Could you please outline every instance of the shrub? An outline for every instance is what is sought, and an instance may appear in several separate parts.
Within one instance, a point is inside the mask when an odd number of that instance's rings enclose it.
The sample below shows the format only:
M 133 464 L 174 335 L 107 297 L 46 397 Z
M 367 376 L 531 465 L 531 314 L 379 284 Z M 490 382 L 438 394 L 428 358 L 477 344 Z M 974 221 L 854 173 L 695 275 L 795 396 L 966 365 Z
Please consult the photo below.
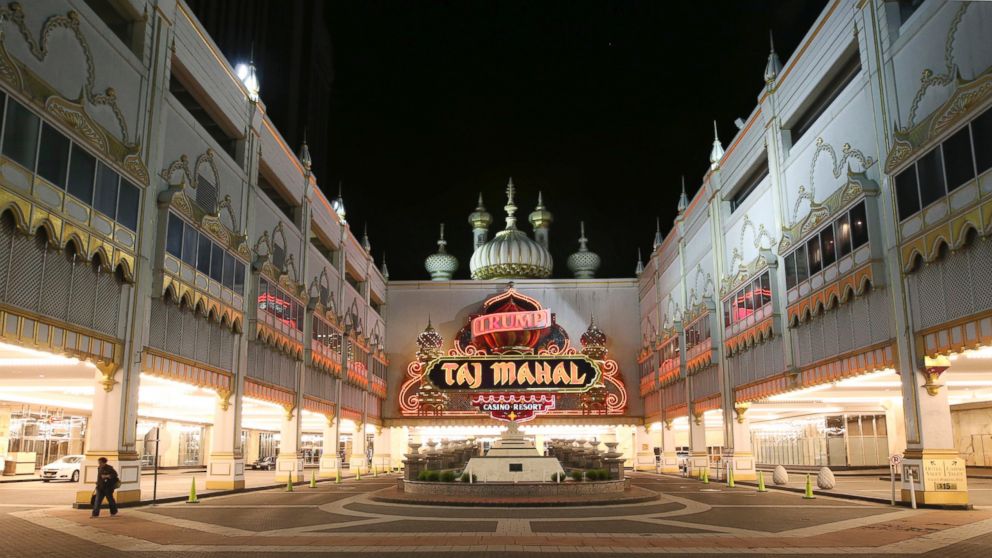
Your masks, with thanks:
M 424 470 L 426 471 L 421 471 L 418 475 L 417 480 L 420 481 L 428 481 L 428 475 L 429 471 Z
M 570 474 L 570 475 L 574 481 L 581 481 L 583 477 L 583 472 L 579 470 L 572 470 Z
M 453 471 L 445 471 L 440 474 L 439 479 L 442 482 L 453 482 L 456 478 L 456 473 Z
M 560 480 L 564 481 L 567 477 L 568 476 L 562 473 L 555 473 L 551 475 L 551 482 L 557 482 Z M 559 479 L 559 475 L 560 475 L 560 479 Z
M 435 470 L 430 470 L 432 471 L 427 471 L 426 479 L 425 480 L 429 482 L 439 482 L 440 476 L 440 472 Z
M 477 482 L 478 478 L 477 475 L 473 474 L 469 475 L 469 473 L 463 473 L 460 478 L 461 482 L 465 482 L 466 483 L 471 481 L 472 482 Z M 470 478 L 471 475 L 471 480 Z

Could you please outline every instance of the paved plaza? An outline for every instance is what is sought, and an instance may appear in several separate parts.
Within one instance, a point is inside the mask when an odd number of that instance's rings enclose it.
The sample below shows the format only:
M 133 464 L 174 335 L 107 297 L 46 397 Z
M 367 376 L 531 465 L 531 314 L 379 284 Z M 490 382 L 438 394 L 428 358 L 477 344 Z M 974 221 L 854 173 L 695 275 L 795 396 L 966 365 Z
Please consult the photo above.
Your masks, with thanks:
M 513 556 L 548 553 L 560 556 L 689 554 L 698 555 L 955 556 L 987 556 L 992 540 L 992 510 L 981 507 L 971 511 L 916 510 L 821 496 L 809 501 L 791 492 L 758 493 L 751 487 L 732 488 L 673 477 L 638 473 L 631 475 L 634 486 L 661 493 L 658 500 L 633 505 L 515 509 L 505 508 L 433 507 L 377 502 L 375 496 L 395 486 L 395 476 L 319 484 L 317 488 L 299 487 L 291 493 L 278 489 L 202 499 L 196 506 L 181 503 L 123 509 L 118 517 L 90 520 L 89 512 L 45 504 L 0 503 L 0 531 L 7 542 L 0 555 L 84 558 L 88 556 L 286 556 L 300 554 L 416 556 L 432 555 Z

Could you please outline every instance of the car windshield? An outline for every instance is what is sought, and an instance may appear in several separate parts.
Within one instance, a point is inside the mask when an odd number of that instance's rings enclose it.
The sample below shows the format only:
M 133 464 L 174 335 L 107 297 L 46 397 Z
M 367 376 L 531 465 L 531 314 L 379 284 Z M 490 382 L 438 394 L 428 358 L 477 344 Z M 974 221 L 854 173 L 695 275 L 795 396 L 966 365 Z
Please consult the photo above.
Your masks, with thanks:
M 68 463 L 77 463 L 79 462 L 81 458 L 77 456 L 67 456 L 62 459 L 61 462 Z

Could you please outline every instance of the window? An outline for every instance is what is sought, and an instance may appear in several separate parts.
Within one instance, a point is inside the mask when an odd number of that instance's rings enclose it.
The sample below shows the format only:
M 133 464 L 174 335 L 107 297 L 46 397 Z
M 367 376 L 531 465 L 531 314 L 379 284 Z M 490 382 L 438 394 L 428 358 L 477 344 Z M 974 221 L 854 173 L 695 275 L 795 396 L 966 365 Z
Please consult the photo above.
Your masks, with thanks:
M 709 315 L 704 315 L 693 322 L 685 328 L 686 344 L 687 351 L 710 338 Z
M 299 330 L 303 329 L 304 308 L 300 303 L 285 293 L 280 288 L 263 278 L 259 278 L 258 308 L 270 314 L 280 321 Z
M 840 60 L 813 90 L 820 92 L 799 115 L 795 117 L 788 126 L 791 132 L 791 140 L 793 144 L 798 143 L 800 139 L 846 88 L 860 73 L 861 67 L 859 50 L 855 46 L 850 53 Z
M 223 257 L 223 277 L 222 284 L 229 289 L 233 289 L 234 278 L 235 258 L 227 252 L 224 252 Z
M 47 123 L 43 123 L 42 128 L 37 172 L 40 176 L 61 189 L 65 190 L 66 184 L 69 158 L 70 140 Z
M 35 168 L 36 152 L 38 141 L 40 119 L 33 113 L 21 104 L 11 99 L 8 103 L 2 153 L 32 172 Z
M 210 274 L 211 247 L 211 240 L 205 235 L 198 235 L 198 247 L 196 265 L 196 270 L 204 274 Z
M 138 222 L 140 192 L 138 188 L 122 177 L 121 177 L 118 197 L 117 218 L 118 222 L 132 231 L 136 231 Z
M 242 293 L 244 289 L 245 270 L 245 266 L 242 262 L 238 261 L 235 266 L 235 272 L 234 277 L 233 290 L 238 293 Z
M 918 212 L 921 208 L 919 196 L 916 166 L 914 164 L 896 176 L 896 192 L 898 209 L 900 221 L 904 220 Z
M 112 33 L 122 41 L 126 47 L 138 56 L 142 54 L 143 22 L 123 12 L 120 6 L 128 4 L 107 0 L 84 0 L 89 7 L 108 27 Z
M 170 213 L 168 219 L 166 243 L 166 252 L 178 258 L 181 258 L 182 250 L 183 223 L 181 219 Z
M 865 203 L 863 201 L 852 208 L 849 212 L 852 232 L 852 240 L 853 248 L 856 249 L 868 242 L 869 237 Z
M 835 252 L 833 227 L 831 224 L 821 231 L 819 235 L 822 258 L 822 265 L 824 268 L 834 263 L 835 261 Z
M 786 279 L 786 285 L 787 289 L 792 289 L 797 283 L 797 278 L 795 266 L 796 265 L 795 256 L 795 252 L 791 252 L 785 256 L 784 260 Z
M 976 160 L 977 173 L 981 174 L 992 168 L 992 109 L 989 109 L 975 119 L 971 124 L 973 143 L 974 141 L 974 152 Z
M 284 247 L 274 241 L 272 244 L 272 250 L 271 259 L 272 263 L 277 269 L 282 270 L 285 263 L 286 256 Z
M 235 149 L 236 139 L 226 131 L 224 127 L 216 120 L 211 112 L 203 106 L 194 94 L 184 84 L 182 79 L 177 75 L 177 71 L 182 71 L 181 65 L 173 57 L 172 72 L 170 76 L 169 88 L 170 92 L 175 98 L 189 113 L 197 122 L 219 145 L 230 157 L 235 158 Z
M 219 245 L 211 243 L 212 251 L 211 249 L 210 278 L 218 283 L 222 283 L 223 279 L 224 251 Z
M 112 219 L 116 219 L 118 175 L 108 167 L 98 161 L 95 186 L 95 193 L 93 203 L 93 208 Z
M 196 230 L 190 225 L 184 222 L 183 248 L 182 255 L 182 260 L 187 264 L 195 267 L 197 262 L 197 247 L 199 236 Z
M 904 24 L 916 11 L 919 7 L 923 4 L 924 0 L 895 0 L 898 5 L 899 21 L 900 25 Z
M 810 275 L 818 273 L 822 268 L 822 258 L 818 235 L 815 235 L 806 242 L 806 249 L 808 258 L 809 270 Z
M 742 205 L 745 200 L 758 186 L 761 182 L 768 174 L 768 169 L 767 158 L 763 158 L 761 162 L 751 171 L 745 179 L 741 181 L 741 185 L 730 198 L 730 207 L 732 213 Z
M 931 204 L 941 199 L 946 193 L 946 187 L 944 179 L 942 158 L 939 146 L 924 155 L 916 163 L 918 178 L 920 189 L 920 197 L 921 205 L 925 208 Z
M 841 258 L 852 252 L 851 239 L 851 231 L 848 213 L 844 213 L 835 223 L 835 241 L 836 257 Z
M 801 245 L 795 252 L 796 260 L 797 284 L 807 280 L 809 276 L 808 260 L 805 245 Z
M 280 191 L 267 178 L 261 171 L 258 174 L 258 186 L 268 199 L 272 201 L 275 206 L 289 219 L 295 222 L 296 217 L 295 212 L 296 205 L 285 198 Z
M 766 271 L 750 283 L 741 288 L 734 296 L 729 299 L 729 304 L 725 306 L 725 324 L 728 325 L 745 320 L 763 307 L 771 302 L 770 276 L 768 271 Z
M 216 186 L 201 175 L 197 178 L 197 186 L 195 196 L 197 204 L 206 212 L 211 214 L 217 211 L 217 193 Z
M 71 151 L 71 158 L 69 170 L 69 175 L 68 192 L 80 200 L 88 204 L 92 202 L 93 190 L 93 183 L 96 170 L 96 162 L 95 158 L 78 146 L 73 143 Z
M 941 147 L 946 170 L 946 178 L 948 191 L 953 191 L 975 177 L 974 159 L 972 155 L 972 145 L 969 126 L 966 126 L 945 141 Z

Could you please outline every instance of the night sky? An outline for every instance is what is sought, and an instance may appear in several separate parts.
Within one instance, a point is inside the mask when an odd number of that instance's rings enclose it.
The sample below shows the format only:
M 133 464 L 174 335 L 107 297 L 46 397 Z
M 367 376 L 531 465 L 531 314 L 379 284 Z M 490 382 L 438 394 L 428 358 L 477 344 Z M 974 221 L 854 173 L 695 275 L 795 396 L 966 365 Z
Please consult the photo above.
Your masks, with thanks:
M 511 175 L 517 188 L 518 217 L 524 217 L 534 208 L 539 188 L 556 219 L 550 235 L 557 277 L 569 277 L 565 258 L 577 248 L 579 220 L 585 220 L 591 249 L 603 257 L 599 277 L 633 277 L 637 247 L 649 254 L 657 215 L 666 234 L 675 215 L 681 175 L 685 174 L 690 198 L 707 168 L 715 118 L 725 147 L 736 132 L 734 118 L 746 118 L 755 105 L 768 52 L 768 30 L 774 30 L 776 48 L 784 64 L 819 14 L 826 1 L 691 2 L 508 2 L 342 2 L 325 5 L 335 53 L 329 170 L 317 178 L 330 198 L 342 179 L 349 222 L 358 235 L 367 220 L 376 262 L 386 251 L 392 279 L 427 279 L 422 260 L 436 249 L 438 223 L 446 222 L 450 251 L 461 260 L 456 278 L 468 278 L 472 236 L 467 220 L 480 190 L 495 220 L 490 235 L 504 227 L 505 184 Z

